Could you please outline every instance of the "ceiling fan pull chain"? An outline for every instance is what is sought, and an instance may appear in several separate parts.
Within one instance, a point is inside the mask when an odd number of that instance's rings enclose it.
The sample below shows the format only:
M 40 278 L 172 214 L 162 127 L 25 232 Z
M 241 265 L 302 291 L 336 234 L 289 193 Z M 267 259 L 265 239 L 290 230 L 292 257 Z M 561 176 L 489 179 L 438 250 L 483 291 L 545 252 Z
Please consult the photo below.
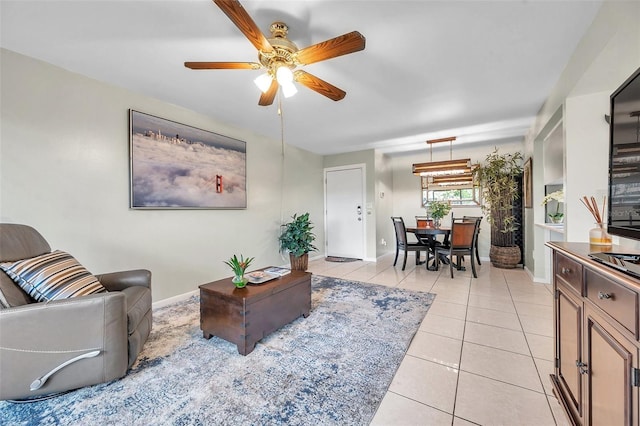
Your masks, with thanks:
M 278 115 L 280 116 L 281 136 L 281 145 L 282 155 L 284 156 L 285 149 L 284 130 L 284 119 L 282 105 L 282 99 L 280 91 L 278 91 Z

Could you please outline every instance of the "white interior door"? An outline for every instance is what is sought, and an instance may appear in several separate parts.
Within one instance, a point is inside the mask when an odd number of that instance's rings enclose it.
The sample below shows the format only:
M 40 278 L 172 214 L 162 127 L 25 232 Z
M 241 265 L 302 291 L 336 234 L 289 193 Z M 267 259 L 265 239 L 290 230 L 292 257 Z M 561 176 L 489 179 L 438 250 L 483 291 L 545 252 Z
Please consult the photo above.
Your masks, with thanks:
M 364 165 L 325 170 L 325 232 L 326 256 L 346 257 L 364 259 L 364 235 L 366 211 L 364 204 Z

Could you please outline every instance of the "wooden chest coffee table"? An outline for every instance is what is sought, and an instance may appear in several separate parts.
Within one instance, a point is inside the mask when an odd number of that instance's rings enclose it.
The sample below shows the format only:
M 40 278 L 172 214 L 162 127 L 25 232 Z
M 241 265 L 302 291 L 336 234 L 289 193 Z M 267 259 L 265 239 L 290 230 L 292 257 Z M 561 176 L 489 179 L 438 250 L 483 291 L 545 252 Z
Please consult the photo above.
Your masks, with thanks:
M 291 270 L 291 273 L 259 285 L 248 284 L 244 289 L 237 289 L 231 281 L 231 277 L 198 286 L 200 290 L 200 327 L 203 331 L 204 338 L 209 339 L 213 335 L 236 344 L 240 354 L 246 355 L 254 349 L 257 342 L 267 335 L 301 316 L 308 317 L 311 306 L 311 273 Z

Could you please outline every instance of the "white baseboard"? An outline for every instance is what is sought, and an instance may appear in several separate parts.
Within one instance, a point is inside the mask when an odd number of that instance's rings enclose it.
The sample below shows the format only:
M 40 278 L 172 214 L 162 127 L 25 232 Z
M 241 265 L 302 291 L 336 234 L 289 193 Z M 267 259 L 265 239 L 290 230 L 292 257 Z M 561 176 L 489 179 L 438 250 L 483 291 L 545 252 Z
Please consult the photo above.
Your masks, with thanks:
M 179 302 L 186 300 L 191 297 L 199 294 L 199 290 L 195 290 L 190 292 L 189 292 L 178 295 L 165 299 L 159 301 L 152 304 L 152 309 L 157 309 Z
M 546 284 L 550 284 L 549 280 L 548 282 L 544 277 L 537 277 L 533 274 L 529 268 L 525 266 L 524 268 L 527 273 L 532 281 L 535 283 Z

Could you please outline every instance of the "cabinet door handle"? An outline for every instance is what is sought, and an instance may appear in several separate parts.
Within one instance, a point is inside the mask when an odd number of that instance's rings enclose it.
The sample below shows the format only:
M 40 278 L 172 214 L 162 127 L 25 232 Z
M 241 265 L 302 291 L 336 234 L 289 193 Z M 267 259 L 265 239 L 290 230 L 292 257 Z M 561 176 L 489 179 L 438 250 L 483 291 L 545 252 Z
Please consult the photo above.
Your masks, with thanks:
M 571 273 L 571 269 L 563 267 L 561 269 L 561 273 L 563 274 L 567 274 Z
M 601 300 L 610 299 L 612 298 L 612 294 L 601 292 L 603 291 L 599 291 L 598 296 L 599 299 Z

